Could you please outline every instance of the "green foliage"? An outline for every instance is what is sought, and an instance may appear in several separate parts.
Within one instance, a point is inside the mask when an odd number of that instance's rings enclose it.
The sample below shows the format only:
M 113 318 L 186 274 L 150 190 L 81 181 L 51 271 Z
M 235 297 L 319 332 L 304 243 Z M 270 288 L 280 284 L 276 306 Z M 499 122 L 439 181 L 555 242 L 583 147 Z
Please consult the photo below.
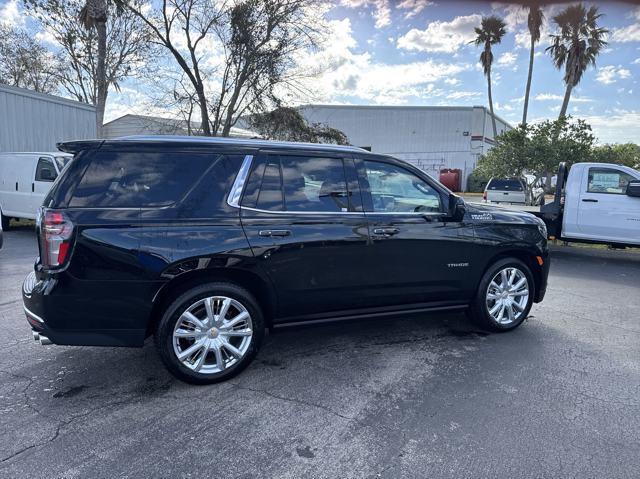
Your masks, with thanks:
M 247 119 L 249 127 L 267 139 L 316 143 L 330 143 L 344 145 L 349 145 L 348 140 L 345 134 L 339 130 L 319 123 L 309 124 L 303 117 L 297 109 L 288 107 L 279 107 L 269 112 L 256 114 L 252 115 Z
M 607 44 L 605 40 L 608 30 L 597 25 L 602 16 L 595 5 L 587 8 L 581 3 L 568 6 L 552 19 L 557 26 L 558 32 L 550 36 L 552 43 L 546 50 L 551 56 L 557 69 L 565 68 L 564 80 L 567 85 L 576 86 L 580 81 L 584 73 L 590 65 L 595 66 L 597 57 Z
M 479 26 L 475 28 L 476 38 L 473 42 L 477 46 L 483 46 L 484 48 L 480 56 L 480 61 L 483 66 L 485 75 L 490 71 L 493 60 L 493 55 L 491 50 L 491 46 L 500 43 L 506 32 L 506 25 L 500 17 L 494 16 L 482 17 L 480 28 Z
M 588 161 L 592 161 L 595 138 L 591 131 L 591 127 L 584 121 L 563 117 L 554 121 L 544 121 L 540 123 L 523 126 L 505 132 L 496 138 L 496 145 L 485 155 L 479 160 L 477 171 L 479 175 L 506 177 L 520 176 L 525 173 L 535 175 L 538 179 L 554 172 L 560 162 L 566 162 L 569 166 L 574 163 Z
M 490 178 L 490 177 L 483 175 L 482 172 L 477 169 L 476 168 L 469 176 L 467 180 L 467 192 L 474 193 L 480 193 L 484 192 L 484 190 Z
M 636 169 L 640 169 L 640 146 L 633 143 L 628 143 L 624 144 L 618 144 L 597 146 L 593 150 L 593 161 L 605 163 L 611 163 L 625 165 Z

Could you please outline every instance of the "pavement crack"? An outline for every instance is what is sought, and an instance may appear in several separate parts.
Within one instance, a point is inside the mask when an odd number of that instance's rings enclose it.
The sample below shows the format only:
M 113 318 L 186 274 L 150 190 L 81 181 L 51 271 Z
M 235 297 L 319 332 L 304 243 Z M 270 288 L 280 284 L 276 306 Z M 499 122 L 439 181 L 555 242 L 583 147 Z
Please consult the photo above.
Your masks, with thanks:
M 264 394 L 272 398 L 305 406 L 321 409 L 343 419 L 350 420 L 355 420 L 355 417 L 348 416 L 335 411 L 329 407 L 298 399 L 282 396 L 272 393 L 267 390 L 252 388 L 240 385 L 236 383 L 229 383 L 238 389 L 243 390 Z

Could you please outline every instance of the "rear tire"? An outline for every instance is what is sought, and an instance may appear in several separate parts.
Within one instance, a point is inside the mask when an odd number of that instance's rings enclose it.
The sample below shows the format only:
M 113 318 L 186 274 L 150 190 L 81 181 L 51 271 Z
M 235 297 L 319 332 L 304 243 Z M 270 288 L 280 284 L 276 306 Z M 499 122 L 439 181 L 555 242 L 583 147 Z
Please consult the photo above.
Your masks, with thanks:
M 0 213 L 2 228 L 4 231 L 8 231 L 10 228 L 10 222 L 11 218 L 6 216 L 4 216 L 0 211 Z
M 472 320 L 480 327 L 487 330 L 500 332 L 515 329 L 526 319 L 532 306 L 535 292 L 535 285 L 531 271 L 523 262 L 515 258 L 508 258 L 499 260 L 488 268 L 481 280 L 475 297 L 470 306 L 469 311 Z
M 210 384 L 226 380 L 236 375 L 249 365 L 257 353 L 264 335 L 264 321 L 261 309 L 252 295 L 243 288 L 231 283 L 214 282 L 192 288 L 178 297 L 166 308 L 155 332 L 155 345 L 163 362 L 169 371 L 180 380 L 193 384 Z

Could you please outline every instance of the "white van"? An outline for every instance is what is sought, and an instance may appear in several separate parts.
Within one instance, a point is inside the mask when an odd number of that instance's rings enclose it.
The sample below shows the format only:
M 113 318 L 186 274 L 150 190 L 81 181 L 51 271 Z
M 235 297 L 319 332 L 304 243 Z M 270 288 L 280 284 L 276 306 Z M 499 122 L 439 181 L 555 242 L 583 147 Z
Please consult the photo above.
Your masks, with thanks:
M 43 153 L 0 153 L 0 211 L 3 229 L 7 230 L 9 226 L 9 219 L 14 218 L 35 219 L 37 211 L 53 183 L 64 167 L 71 159 L 72 155 L 59 152 L 45 152 Z

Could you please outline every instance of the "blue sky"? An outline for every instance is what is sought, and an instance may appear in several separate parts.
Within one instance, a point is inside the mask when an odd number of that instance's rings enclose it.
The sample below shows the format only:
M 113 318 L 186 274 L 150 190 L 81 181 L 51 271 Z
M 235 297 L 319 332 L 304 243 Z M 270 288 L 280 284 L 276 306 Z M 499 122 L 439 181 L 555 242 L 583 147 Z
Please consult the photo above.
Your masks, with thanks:
M 302 68 L 320 69 L 318 76 L 306 81 L 307 93 L 305 97 L 284 95 L 290 102 L 404 105 L 487 105 L 486 82 L 478 62 L 479 49 L 467 43 L 474 37 L 473 27 L 479 24 L 482 15 L 495 14 L 502 16 L 508 25 L 508 34 L 494 50 L 494 104 L 497 114 L 515 125 L 521 120 L 523 96 L 527 72 L 529 39 L 526 26 L 526 11 L 518 6 L 500 2 L 472 2 L 437 0 L 335 0 L 322 6 L 327 39 L 318 51 L 298 58 Z M 611 30 L 608 47 L 599 58 L 597 68 L 589 70 L 573 93 L 568 113 L 590 122 L 600 142 L 640 142 L 640 7 L 627 3 L 602 1 L 589 3 L 598 5 L 603 14 L 602 25 Z M 537 48 L 529 114 L 530 121 L 557 117 L 564 91 L 561 72 L 555 70 L 548 55 L 544 51 L 554 24 L 547 23 L 540 43 Z M 111 92 L 107 108 L 107 120 L 129 113 L 147 113 L 152 110 L 145 95 L 150 87 L 141 80 L 127 80 L 120 93 Z M 20 4 L 15 0 L 0 0 L 0 22 L 22 24 L 36 33 L 38 26 L 20 17 Z M 562 5 L 546 7 L 547 20 L 561 9 Z

